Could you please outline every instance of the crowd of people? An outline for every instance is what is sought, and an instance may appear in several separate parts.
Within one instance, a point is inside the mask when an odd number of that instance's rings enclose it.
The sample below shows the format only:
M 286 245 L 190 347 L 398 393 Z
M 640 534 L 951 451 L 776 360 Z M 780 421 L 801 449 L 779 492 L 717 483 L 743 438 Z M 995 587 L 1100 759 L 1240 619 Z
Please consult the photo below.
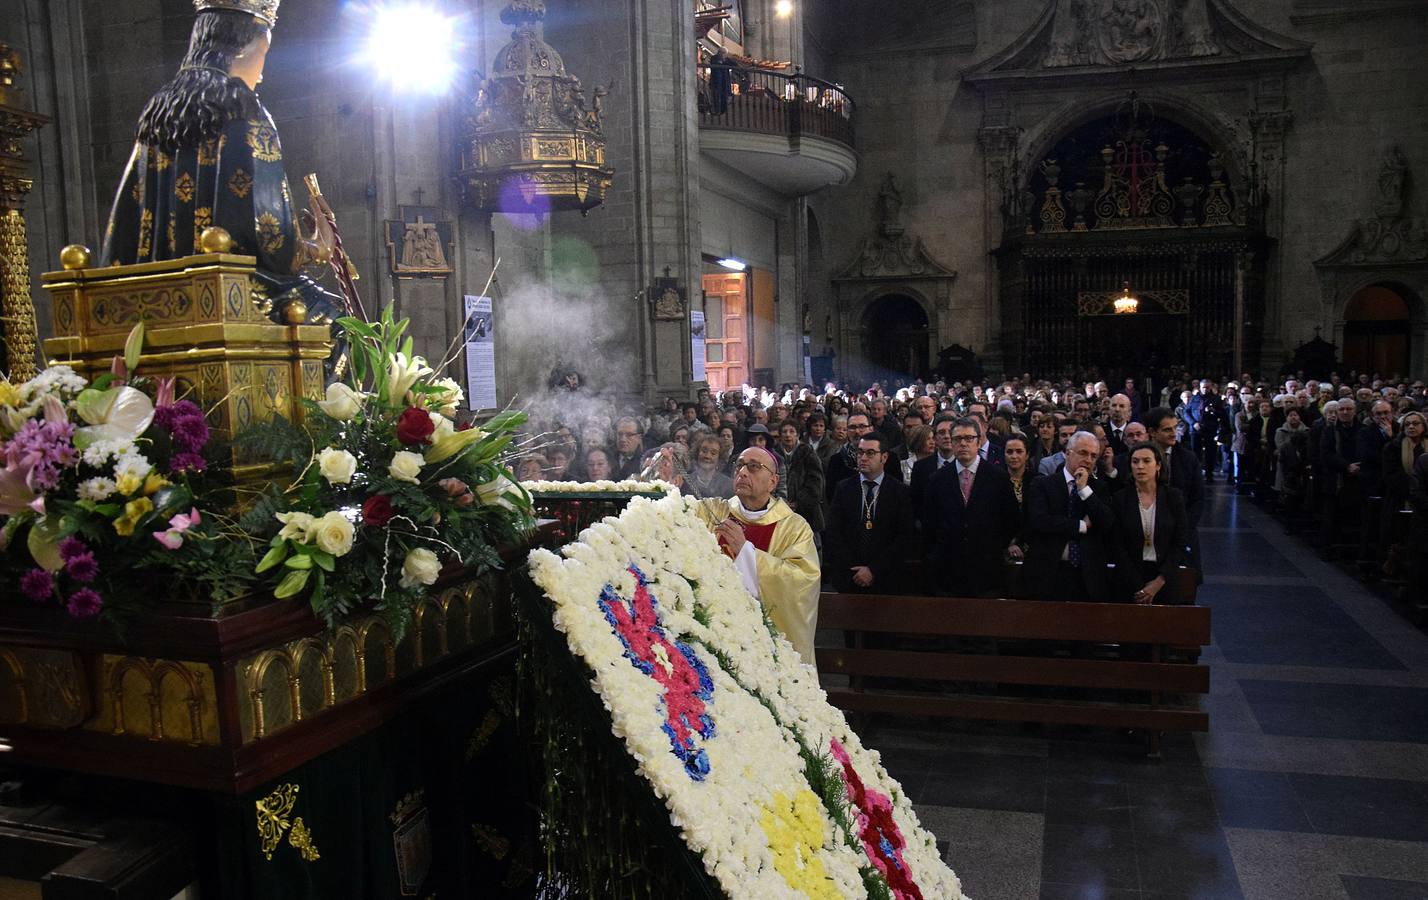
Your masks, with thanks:
M 1321 552 L 1354 555 L 1371 575 L 1396 578 L 1421 598 L 1428 579 L 1428 476 L 1424 384 L 1352 374 L 1346 379 L 1174 379 L 1152 397 L 1127 378 L 1122 385 L 1015 378 L 998 383 L 917 382 L 892 388 L 788 387 L 779 392 L 745 387 L 623 415 L 571 415 L 533 424 L 543 448 L 518 460 L 517 475 L 524 480 L 663 479 L 700 498 L 733 496 L 736 460 L 749 447 L 765 449 L 778 472 L 775 494 L 809 523 L 820 547 L 824 586 L 840 591 L 1186 603 L 1205 568 L 1197 535 L 1208 483 L 1223 479 L 1268 506 L 1301 517 L 1313 516 Z

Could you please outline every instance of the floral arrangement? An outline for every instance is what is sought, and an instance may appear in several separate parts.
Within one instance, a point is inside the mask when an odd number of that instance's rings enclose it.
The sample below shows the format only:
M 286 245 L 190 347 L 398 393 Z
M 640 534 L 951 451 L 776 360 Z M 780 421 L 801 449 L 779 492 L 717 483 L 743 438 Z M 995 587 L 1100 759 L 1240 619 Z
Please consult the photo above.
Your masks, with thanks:
M 516 542 L 530 523 L 529 495 L 512 480 L 504 454 L 525 414 L 507 411 L 478 428 L 455 422 L 463 391 L 413 354 L 406 320 L 394 321 L 390 307 L 377 322 L 342 319 L 352 361 L 349 378 L 329 386 L 323 401 L 304 401 L 304 414 L 296 424 L 277 416 L 234 438 L 237 448 L 292 463 L 292 477 L 245 501 L 241 516 L 225 516 L 234 489 L 208 478 L 218 457 L 202 408 L 176 395 L 173 379 L 144 379 L 135 373 L 145 339 L 142 323 L 135 327 L 112 371 L 90 383 L 66 366 L 54 366 L 22 385 L 0 379 L 0 574 L 30 602 L 63 604 L 74 617 L 131 614 L 151 596 L 156 571 L 180 593 L 221 602 L 256 593 L 306 600 L 329 625 L 370 602 L 401 636 L 415 604 L 448 563 L 480 569 L 501 565 L 498 547 Z
M 623 513 L 590 527 L 557 555 L 542 549 L 530 553 L 530 577 L 547 596 L 553 625 L 592 674 L 591 685 L 608 712 L 612 733 L 623 742 L 639 773 L 668 809 L 669 819 L 718 885 L 730 897 L 894 898 L 898 900 L 953 900 L 962 896 L 957 878 L 941 859 L 932 836 L 921 827 L 907 796 L 826 699 L 815 674 L 770 624 L 757 601 L 744 591 L 735 569 L 691 510 L 695 501 L 675 494 L 654 501 L 635 497 Z
M 412 608 L 448 563 L 480 569 L 500 566 L 499 546 L 516 542 L 531 522 L 529 495 L 513 479 L 505 464 L 506 452 L 526 414 L 507 410 L 478 427 L 454 420 L 465 396 L 451 378 L 434 378 L 434 369 L 413 352 L 406 319 L 396 321 L 389 306 L 376 323 L 348 317 L 337 320 L 349 341 L 351 366 L 348 379 L 330 384 L 322 401 L 307 401 L 307 415 L 295 425 L 276 418 L 239 438 L 239 445 L 293 461 L 293 478 L 287 490 L 268 492 L 254 508 L 268 518 L 255 532 L 267 539 L 267 549 L 252 569 L 259 583 L 279 598 L 305 598 L 330 625 L 370 599 L 398 636 L 405 631 Z
M 115 360 L 111 371 L 90 383 L 67 366 L 53 366 L 19 385 L 0 378 L 0 578 L 18 586 L 20 597 L 32 603 L 62 605 L 72 617 L 83 619 L 106 613 L 120 615 L 149 595 L 155 571 L 165 572 L 169 579 L 221 601 L 244 591 L 251 581 L 241 567 L 253 555 L 248 541 L 225 534 L 225 518 L 200 512 L 211 436 L 202 411 L 188 399 L 176 399 L 173 379 L 146 380 L 135 372 L 144 338 L 142 322 L 128 335 L 124 356 Z

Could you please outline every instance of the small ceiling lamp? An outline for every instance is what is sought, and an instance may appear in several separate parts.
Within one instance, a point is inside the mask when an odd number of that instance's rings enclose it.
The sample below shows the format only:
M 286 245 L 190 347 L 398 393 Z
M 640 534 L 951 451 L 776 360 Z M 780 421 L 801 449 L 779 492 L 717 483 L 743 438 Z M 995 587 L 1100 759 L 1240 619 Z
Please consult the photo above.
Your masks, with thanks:
M 792 0 L 777 0 L 774 7 L 775 15 L 779 18 L 787 18 L 793 13 L 793 4 Z
M 1139 300 L 1131 294 L 1129 287 L 1129 281 L 1124 281 L 1122 294 L 1113 301 L 1114 314 L 1133 314 L 1137 312 L 1139 305 Z

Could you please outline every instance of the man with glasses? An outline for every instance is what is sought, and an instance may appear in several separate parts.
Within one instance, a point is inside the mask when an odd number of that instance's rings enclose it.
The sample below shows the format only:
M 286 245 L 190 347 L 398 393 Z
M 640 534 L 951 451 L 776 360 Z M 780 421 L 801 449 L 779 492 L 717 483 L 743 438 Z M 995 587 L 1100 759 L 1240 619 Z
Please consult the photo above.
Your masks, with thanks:
M 847 440 L 841 450 L 830 457 L 825 468 L 825 491 L 830 503 L 838 486 L 844 480 L 857 474 L 856 458 L 854 452 L 861 438 L 874 430 L 869 415 L 861 412 L 852 412 L 847 417 Z M 888 477 L 902 482 L 901 466 L 891 466 L 885 471 Z M 892 445 L 895 438 L 886 436 L 888 446 Z
M 997 596 L 1004 593 L 1004 554 L 1020 525 L 1020 511 L 1012 484 L 1004 471 L 978 456 L 981 437 L 979 423 L 969 417 L 952 422 L 953 465 L 946 465 L 932 475 L 922 513 L 926 542 L 929 547 L 927 580 L 934 591 L 942 596 Z
M 734 497 L 727 500 L 713 498 L 702 500 L 696 508 L 700 517 L 717 536 L 721 549 L 734 561 L 744 587 L 763 604 L 776 628 L 793 644 L 805 663 L 812 665 L 821 573 L 813 533 L 807 522 L 773 494 L 780 478 L 778 457 L 770 450 L 751 446 L 740 453 L 733 467 Z
M 926 494 L 933 475 L 944 467 L 954 463 L 953 425 L 958 417 L 945 413 L 937 416 L 933 421 L 934 453 L 927 457 L 916 462 L 913 466 L 909 484 L 914 518 L 921 529 L 922 507 L 926 501 Z
M 613 480 L 617 481 L 636 478 L 640 475 L 644 432 L 635 418 L 626 416 L 618 419 L 615 425 L 616 441 L 616 457 L 612 460 Z
M 885 476 L 889 456 L 884 435 L 872 431 L 861 439 L 856 452 L 859 477 L 846 479 L 837 489 L 830 510 L 828 526 L 825 532 L 824 560 L 832 583 L 838 591 L 886 594 L 900 593 L 905 587 L 901 579 L 905 559 L 915 551 L 915 534 L 909 488 Z

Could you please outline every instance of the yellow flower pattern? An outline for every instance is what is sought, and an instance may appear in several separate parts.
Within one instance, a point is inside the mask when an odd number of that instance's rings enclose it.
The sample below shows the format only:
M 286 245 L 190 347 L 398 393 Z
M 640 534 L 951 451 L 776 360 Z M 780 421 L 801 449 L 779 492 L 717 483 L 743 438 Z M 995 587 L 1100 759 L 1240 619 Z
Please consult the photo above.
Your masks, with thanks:
M 276 162 L 282 159 L 276 130 L 269 124 L 251 121 L 249 127 L 246 138 L 247 143 L 255 158 L 264 162 Z
M 144 209 L 141 214 L 137 250 L 137 258 L 142 261 L 150 256 L 151 251 L 154 222 L 152 210 Z
M 774 858 L 774 868 L 791 888 L 801 892 L 812 900 L 839 900 L 840 895 L 833 881 L 828 878 L 821 861 L 814 855 L 824 845 L 825 835 L 820 802 L 812 790 L 800 790 L 792 799 L 782 793 L 776 793 L 762 813 L 760 823 Z
M 264 212 L 257 218 L 257 238 L 260 245 L 266 253 L 273 254 L 282 248 L 285 240 L 279 220 L 271 212 Z
M 201 234 L 204 229 L 212 225 L 212 211 L 211 207 L 197 207 L 194 211 L 194 220 L 193 224 L 194 232 L 194 248 L 198 247 Z
M 251 189 L 253 182 L 251 174 L 239 167 L 230 178 L 227 183 L 228 190 L 236 197 L 241 199 L 247 197 Z
M 194 181 L 192 177 L 188 172 L 183 172 L 176 181 L 174 191 L 175 195 L 181 202 L 186 203 L 192 202 L 194 195 Z

